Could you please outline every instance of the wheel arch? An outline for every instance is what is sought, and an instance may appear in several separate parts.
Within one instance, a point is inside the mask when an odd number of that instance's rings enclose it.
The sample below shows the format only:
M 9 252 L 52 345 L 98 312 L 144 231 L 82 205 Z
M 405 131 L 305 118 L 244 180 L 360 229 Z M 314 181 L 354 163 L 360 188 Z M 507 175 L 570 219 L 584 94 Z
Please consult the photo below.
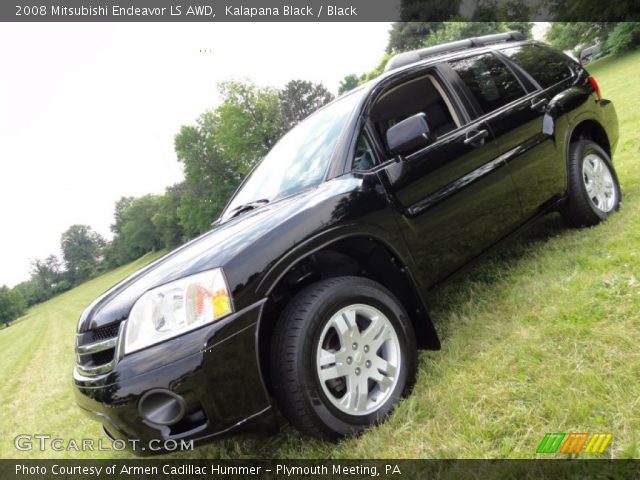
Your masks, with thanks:
M 588 117 L 577 120 L 568 133 L 565 148 L 565 158 L 568 158 L 569 150 L 572 143 L 582 139 L 590 139 L 602 147 L 610 158 L 612 157 L 612 152 L 610 140 L 606 130 L 600 122 L 594 118 Z
M 256 341 L 260 366 L 263 371 L 263 378 L 270 378 L 268 373 L 270 341 L 280 313 L 286 304 L 303 288 L 316 281 L 333 277 L 351 275 L 361 276 L 376 281 L 392 292 L 407 311 L 414 329 L 419 348 L 435 350 L 440 349 L 440 342 L 434 326 L 430 318 L 424 301 L 408 265 L 389 243 L 377 236 L 358 234 L 340 236 L 324 243 L 315 244 L 315 248 L 298 248 L 299 255 L 287 255 L 287 260 L 280 260 L 287 266 L 273 267 L 273 272 L 259 284 L 260 294 L 267 297 L 258 325 Z

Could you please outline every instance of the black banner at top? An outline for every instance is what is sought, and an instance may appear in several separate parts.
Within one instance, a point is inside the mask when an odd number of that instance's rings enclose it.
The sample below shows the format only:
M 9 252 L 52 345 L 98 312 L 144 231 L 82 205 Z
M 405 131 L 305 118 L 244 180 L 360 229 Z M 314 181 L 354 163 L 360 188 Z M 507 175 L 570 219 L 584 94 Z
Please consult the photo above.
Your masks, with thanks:
M 613 2 L 604 2 L 600 0 L 486 0 L 474 2 L 459 0 L 209 0 L 8 0 L 0 3 L 0 21 L 7 22 L 282 22 L 400 21 L 411 22 L 452 21 L 458 20 L 475 21 L 636 21 L 640 20 L 640 6 L 638 0 L 624 0 Z

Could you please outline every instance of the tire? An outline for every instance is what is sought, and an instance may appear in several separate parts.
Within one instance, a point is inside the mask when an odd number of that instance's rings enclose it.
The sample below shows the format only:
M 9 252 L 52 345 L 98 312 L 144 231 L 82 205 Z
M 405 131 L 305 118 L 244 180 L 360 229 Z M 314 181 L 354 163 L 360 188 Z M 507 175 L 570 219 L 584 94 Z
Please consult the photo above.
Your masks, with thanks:
M 276 400 L 283 414 L 300 431 L 318 438 L 332 440 L 357 433 L 384 420 L 391 412 L 400 399 L 410 391 L 415 380 L 417 359 L 416 336 L 406 311 L 392 293 L 381 285 L 366 278 L 346 276 L 323 280 L 304 289 L 293 298 L 282 313 L 274 332 L 271 348 L 271 380 Z
M 571 226 L 593 226 L 605 220 L 614 212 L 618 210 L 621 199 L 621 192 L 617 176 L 610 158 L 606 152 L 597 144 L 590 140 L 581 140 L 570 145 L 568 160 L 568 172 L 569 194 L 567 201 L 561 212 L 566 223 Z

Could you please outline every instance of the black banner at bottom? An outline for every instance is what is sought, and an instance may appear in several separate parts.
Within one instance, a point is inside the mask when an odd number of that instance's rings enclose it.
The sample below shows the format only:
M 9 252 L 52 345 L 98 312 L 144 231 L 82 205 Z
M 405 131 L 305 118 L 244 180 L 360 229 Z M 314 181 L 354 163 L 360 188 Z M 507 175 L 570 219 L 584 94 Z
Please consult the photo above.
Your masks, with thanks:
M 85 480 L 156 479 L 160 480 L 201 479 L 266 479 L 270 480 L 325 479 L 345 478 L 352 479 L 429 479 L 533 479 L 542 478 L 565 479 L 583 479 L 588 478 L 625 479 L 640 478 L 640 460 L 463 460 L 200 460 L 189 460 L 136 459 L 132 460 L 0 460 L 0 480 L 50 480 L 76 479 Z

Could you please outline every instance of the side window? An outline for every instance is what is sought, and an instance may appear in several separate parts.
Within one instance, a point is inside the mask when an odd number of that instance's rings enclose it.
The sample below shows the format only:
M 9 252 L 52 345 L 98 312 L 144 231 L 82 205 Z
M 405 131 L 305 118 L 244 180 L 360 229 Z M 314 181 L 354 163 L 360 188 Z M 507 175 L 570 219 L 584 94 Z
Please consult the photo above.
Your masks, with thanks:
M 353 163 L 353 169 L 360 170 L 368 170 L 374 167 L 376 163 L 374 153 L 371 147 L 371 143 L 364 131 L 360 136 L 356 149 L 356 152 Z
M 484 112 L 488 113 L 522 97 L 526 93 L 516 77 L 511 72 L 506 65 L 492 54 L 483 54 L 476 56 L 449 62 L 450 66 L 455 70 L 477 101 Z
M 460 118 L 452 103 L 434 74 L 427 73 L 417 77 L 413 78 L 390 88 L 377 99 L 371 110 L 370 118 L 384 144 L 387 130 L 394 125 L 403 120 L 418 113 L 424 113 L 434 141 L 461 126 Z
M 544 88 L 548 88 L 564 80 L 573 76 L 576 64 L 568 57 L 552 49 L 537 45 L 522 45 L 501 50 L 502 53 L 524 69 Z

